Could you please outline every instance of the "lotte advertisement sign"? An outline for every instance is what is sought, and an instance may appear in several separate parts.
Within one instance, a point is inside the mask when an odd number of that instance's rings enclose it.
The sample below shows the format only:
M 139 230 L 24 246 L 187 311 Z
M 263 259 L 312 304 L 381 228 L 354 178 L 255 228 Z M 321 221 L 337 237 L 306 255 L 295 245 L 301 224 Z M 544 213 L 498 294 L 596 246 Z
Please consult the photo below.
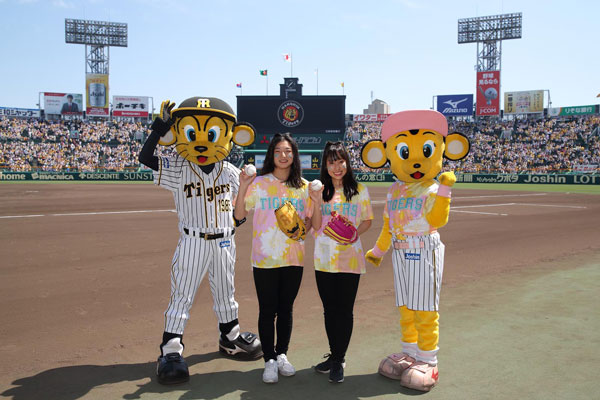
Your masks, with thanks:
M 479 71 L 477 74 L 477 79 L 476 116 L 495 116 L 500 114 L 500 71 Z

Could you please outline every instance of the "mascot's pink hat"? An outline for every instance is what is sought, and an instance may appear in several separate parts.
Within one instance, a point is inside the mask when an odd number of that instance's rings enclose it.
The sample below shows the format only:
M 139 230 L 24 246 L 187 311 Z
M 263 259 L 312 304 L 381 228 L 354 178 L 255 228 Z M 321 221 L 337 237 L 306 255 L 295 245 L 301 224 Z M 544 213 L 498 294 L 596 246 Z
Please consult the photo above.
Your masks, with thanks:
M 409 111 L 403 111 L 393 114 L 386 119 L 382 126 L 381 134 L 381 138 L 384 143 L 394 135 L 400 132 L 416 129 L 430 129 L 440 134 L 445 137 L 448 133 L 448 126 L 446 118 L 440 112 L 432 110 L 411 110 Z

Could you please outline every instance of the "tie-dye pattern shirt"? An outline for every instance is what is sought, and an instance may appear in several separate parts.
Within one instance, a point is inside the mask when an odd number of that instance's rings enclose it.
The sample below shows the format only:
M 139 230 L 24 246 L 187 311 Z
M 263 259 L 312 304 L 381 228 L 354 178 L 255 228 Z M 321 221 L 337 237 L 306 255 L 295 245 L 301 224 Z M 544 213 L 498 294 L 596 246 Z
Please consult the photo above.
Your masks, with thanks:
M 431 226 L 428 222 L 425 215 L 432 209 L 439 184 L 434 181 L 428 181 L 416 183 L 395 182 L 388 191 L 386 202 L 384 209 L 384 216 L 389 217 L 389 225 L 392 235 L 396 238 L 401 240 L 406 235 L 423 235 L 435 232 L 436 228 Z
M 245 197 L 245 207 L 248 212 L 254 208 L 251 263 L 254 268 L 276 268 L 284 266 L 304 266 L 304 241 L 296 241 L 285 235 L 278 227 L 274 211 L 288 200 L 294 205 L 300 217 L 304 219 L 312 216 L 312 202 L 309 198 L 307 181 L 302 178 L 302 187 L 298 189 L 289 187 L 282 181 L 271 174 L 257 176 L 249 187 Z
M 331 212 L 333 211 L 348 218 L 357 228 L 363 220 L 373 220 L 373 213 L 370 199 L 367 187 L 359 183 L 358 188 L 359 193 L 352 197 L 351 201 L 347 202 L 342 189 L 336 189 L 334 195 L 330 201 L 323 204 L 321 208 L 322 214 L 322 220 L 321 229 L 315 235 L 314 265 L 316 270 L 326 272 L 338 272 L 364 274 L 366 271 L 364 255 L 360 238 L 354 243 L 350 245 L 343 245 L 325 235 L 323 231 L 331 217 Z

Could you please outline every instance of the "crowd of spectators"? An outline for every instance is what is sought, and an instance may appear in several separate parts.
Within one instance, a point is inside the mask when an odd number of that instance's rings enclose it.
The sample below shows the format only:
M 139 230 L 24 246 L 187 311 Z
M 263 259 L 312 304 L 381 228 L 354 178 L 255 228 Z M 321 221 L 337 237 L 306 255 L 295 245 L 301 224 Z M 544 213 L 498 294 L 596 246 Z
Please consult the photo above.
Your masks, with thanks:
M 137 170 L 140 166 L 137 158 L 144 139 L 149 133 L 148 128 L 140 123 L 109 121 L 111 122 L 67 121 L 49 121 L 25 119 L 9 119 L 5 117 L 0 120 L 0 168 L 13 171 L 96 171 L 100 170 L 115 171 Z
M 584 166 L 591 166 L 593 172 L 599 172 L 600 158 L 600 116 L 580 116 L 564 118 L 465 121 L 450 123 L 450 131 L 458 131 L 468 136 L 471 143 L 471 153 L 464 159 L 457 162 L 446 162 L 445 168 L 466 173 L 526 173 L 573 172 Z M 14 171 L 130 171 L 139 169 L 138 155 L 142 145 L 149 132 L 148 126 L 140 123 L 117 121 L 100 122 L 82 121 L 49 121 L 3 117 L 0 121 L 0 169 Z M 373 171 L 360 162 L 360 151 L 365 142 L 379 137 L 382 122 L 355 122 L 347 128 L 345 138 L 354 170 L 364 172 Z M 241 149 L 236 149 L 229 158 L 237 164 L 243 163 Z M 168 153 L 171 149 L 164 149 L 159 146 L 159 153 Z
M 445 168 L 464 173 L 540 173 L 561 172 L 565 173 L 588 169 L 600 173 L 600 116 L 578 116 L 578 117 L 560 118 L 500 120 L 462 121 L 450 123 L 449 132 L 461 132 L 469 138 L 471 145 L 471 152 L 465 159 L 455 162 L 446 161 Z M 360 162 L 360 151 L 363 144 L 369 140 L 378 138 L 382 122 L 356 122 L 347 128 L 345 139 L 348 143 L 353 169 L 363 172 L 373 171 Z

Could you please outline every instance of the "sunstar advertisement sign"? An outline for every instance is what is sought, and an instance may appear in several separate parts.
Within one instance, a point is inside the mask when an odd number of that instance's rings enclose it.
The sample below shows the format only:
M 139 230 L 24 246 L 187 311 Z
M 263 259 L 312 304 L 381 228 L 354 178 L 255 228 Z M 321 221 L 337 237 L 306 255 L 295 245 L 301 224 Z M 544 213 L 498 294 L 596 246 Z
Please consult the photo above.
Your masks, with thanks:
M 437 111 L 447 117 L 456 116 L 473 116 L 473 94 L 463 94 L 461 95 L 441 95 L 437 96 Z

